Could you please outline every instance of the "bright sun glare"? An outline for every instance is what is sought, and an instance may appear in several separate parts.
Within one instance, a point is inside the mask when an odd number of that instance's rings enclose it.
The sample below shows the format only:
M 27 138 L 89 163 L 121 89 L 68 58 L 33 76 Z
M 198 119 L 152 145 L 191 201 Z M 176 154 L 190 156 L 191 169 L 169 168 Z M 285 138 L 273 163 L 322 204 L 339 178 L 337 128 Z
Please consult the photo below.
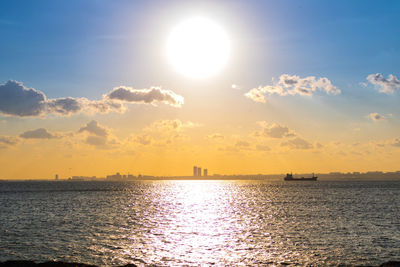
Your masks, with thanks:
M 208 77 L 215 74 L 222 69 L 227 62 L 230 50 L 230 45 L 228 37 L 224 29 L 209 19 L 200 17 L 196 17 L 184 21 L 175 27 L 170 34 L 168 39 L 167 50 L 169 61 L 177 71 L 187 76 L 194 78 L 201 78 Z

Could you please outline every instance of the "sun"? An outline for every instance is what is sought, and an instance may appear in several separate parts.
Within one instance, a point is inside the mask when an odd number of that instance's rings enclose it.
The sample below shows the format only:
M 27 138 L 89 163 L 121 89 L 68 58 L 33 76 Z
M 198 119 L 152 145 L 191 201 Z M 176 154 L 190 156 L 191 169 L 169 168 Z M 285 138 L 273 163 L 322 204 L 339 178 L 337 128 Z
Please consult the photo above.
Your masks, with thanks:
M 228 60 L 230 52 L 230 41 L 224 29 L 210 19 L 202 17 L 195 17 L 186 20 L 177 25 L 172 31 L 169 36 L 167 44 L 167 53 L 169 61 L 176 70 L 186 76 L 193 78 L 205 78 L 216 74 L 225 66 Z

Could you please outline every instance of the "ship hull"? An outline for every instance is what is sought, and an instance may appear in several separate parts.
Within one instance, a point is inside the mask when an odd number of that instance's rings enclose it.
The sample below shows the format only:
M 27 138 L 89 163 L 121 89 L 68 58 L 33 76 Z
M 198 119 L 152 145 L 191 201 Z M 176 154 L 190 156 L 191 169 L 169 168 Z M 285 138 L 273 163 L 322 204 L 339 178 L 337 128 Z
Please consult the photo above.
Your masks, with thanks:
M 313 177 L 311 178 L 284 178 L 285 181 L 317 181 L 317 177 Z

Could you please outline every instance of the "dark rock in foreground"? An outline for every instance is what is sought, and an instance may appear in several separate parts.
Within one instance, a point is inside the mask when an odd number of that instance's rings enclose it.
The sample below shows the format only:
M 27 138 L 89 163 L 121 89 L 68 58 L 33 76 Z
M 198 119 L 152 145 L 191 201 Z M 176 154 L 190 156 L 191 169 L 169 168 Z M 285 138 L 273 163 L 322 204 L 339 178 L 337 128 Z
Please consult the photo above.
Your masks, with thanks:
M 51 261 L 40 263 L 36 263 L 32 261 L 26 261 L 20 260 L 22 261 L 10 261 L 0 262 L 0 267 L 97 267 L 96 265 L 92 265 L 80 263 L 72 263 L 56 261 Z M 133 264 L 128 264 L 121 266 L 122 267 L 137 267 L 137 265 Z
M 400 261 L 390 261 L 386 262 L 380 265 L 379 267 L 400 267 Z
M 72 263 L 56 261 L 51 261 L 40 263 L 36 263 L 33 261 L 27 261 L 21 260 L 19 261 L 10 261 L 0 262 L 0 267 L 97 267 L 96 265 L 92 265 L 80 263 Z M 400 267 L 400 261 L 390 261 L 383 263 L 377 267 Z M 137 265 L 133 264 L 126 264 L 119 267 L 137 267 Z

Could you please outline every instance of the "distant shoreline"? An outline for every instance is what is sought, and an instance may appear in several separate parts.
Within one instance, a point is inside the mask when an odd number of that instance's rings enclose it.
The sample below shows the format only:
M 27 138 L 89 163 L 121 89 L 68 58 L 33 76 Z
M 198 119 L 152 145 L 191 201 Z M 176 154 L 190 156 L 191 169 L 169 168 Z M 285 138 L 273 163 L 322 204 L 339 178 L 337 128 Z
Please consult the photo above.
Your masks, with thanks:
M 180 175 L 164 176 L 142 175 L 134 176 L 129 174 L 127 175 L 122 175 L 118 173 L 115 175 L 108 175 L 107 177 L 85 176 L 75 176 L 58 179 L 58 174 L 56 179 L 27 178 L 21 179 L 14 179 L 0 178 L 0 181 L 114 181 L 127 182 L 134 181 L 157 180 L 190 180 L 194 181 L 199 180 L 263 180 L 278 181 L 282 180 L 287 174 L 234 174 L 230 175 L 222 174 L 217 174 L 206 176 Z M 393 181 L 400 180 L 400 171 L 390 172 L 371 171 L 369 172 L 354 172 L 342 173 L 338 172 L 322 173 L 315 173 L 318 177 L 318 181 L 369 181 L 373 180 L 380 181 Z M 312 173 L 293 173 L 293 177 L 308 177 L 314 174 Z
M 223 176 L 225 177 L 203 177 L 199 178 L 191 177 L 149 177 L 137 179 L 116 180 L 110 179 L 63 179 L 59 180 L 49 179 L 0 179 L 0 182 L 52 182 L 59 183 L 82 182 L 129 182 L 152 181 L 264 181 L 277 182 L 281 181 L 284 182 L 283 177 L 269 178 L 247 177 Z M 353 178 L 341 177 L 326 177 L 318 178 L 317 182 L 340 181 L 352 182 L 363 181 L 400 181 L 400 176 L 398 177 L 385 177 L 381 178 L 369 177 L 357 177 Z M 317 181 L 310 181 L 315 183 Z

